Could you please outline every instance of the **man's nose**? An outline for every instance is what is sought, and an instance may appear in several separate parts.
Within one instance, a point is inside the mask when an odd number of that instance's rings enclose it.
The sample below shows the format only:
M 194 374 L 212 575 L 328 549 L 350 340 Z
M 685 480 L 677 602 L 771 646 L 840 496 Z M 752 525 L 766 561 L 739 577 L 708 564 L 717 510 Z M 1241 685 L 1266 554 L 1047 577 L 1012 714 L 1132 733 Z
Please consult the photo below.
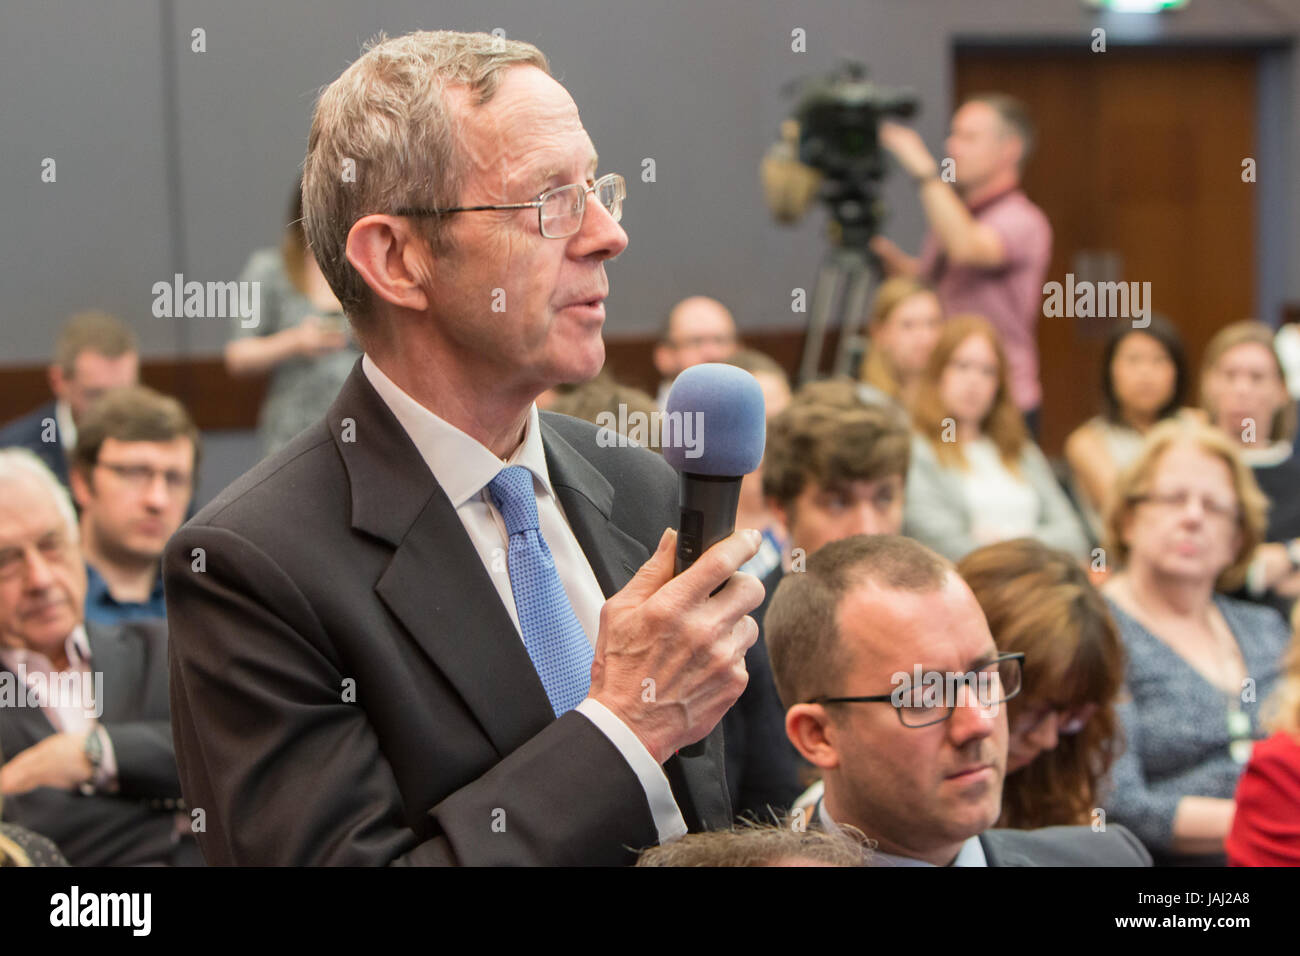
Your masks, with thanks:
M 980 705 L 978 691 L 967 682 L 957 687 L 956 707 L 950 720 L 950 736 L 956 746 L 974 739 L 978 739 L 989 736 L 994 732 L 998 720 L 1002 718 L 1001 702 L 985 708 Z
M 629 242 L 627 234 L 605 206 L 593 197 L 588 197 L 583 217 L 582 227 L 574 237 L 572 247 L 578 256 L 584 258 L 593 256 L 602 260 L 615 257 L 624 251 Z
M 155 510 L 161 510 L 166 508 L 170 501 L 171 493 L 164 473 L 155 473 L 150 478 L 144 492 L 144 501 L 147 506 Z
M 27 555 L 25 584 L 26 590 L 36 592 L 42 591 L 51 586 L 54 580 L 52 568 L 50 564 L 38 548 L 32 547 Z
M 863 534 L 872 535 L 879 534 L 885 531 L 884 518 L 871 502 L 860 502 L 852 511 L 851 530 L 849 534 Z

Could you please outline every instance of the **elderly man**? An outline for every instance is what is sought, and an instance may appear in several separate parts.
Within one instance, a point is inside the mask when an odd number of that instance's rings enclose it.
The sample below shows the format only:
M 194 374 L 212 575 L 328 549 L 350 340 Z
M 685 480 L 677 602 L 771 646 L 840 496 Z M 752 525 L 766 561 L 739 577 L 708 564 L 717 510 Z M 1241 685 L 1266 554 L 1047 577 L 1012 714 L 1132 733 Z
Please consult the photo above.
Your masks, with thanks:
M 138 377 L 138 354 L 135 336 L 122 322 L 107 313 L 92 311 L 77 314 L 68 319 L 56 342 L 54 362 L 48 367 L 48 378 L 55 400 L 0 428 L 0 448 L 11 446 L 28 448 L 44 462 L 66 487 L 69 480 L 68 460 L 76 446 L 78 425 L 98 398 L 115 388 L 135 384 Z
M 78 547 L 77 523 L 67 493 L 44 465 L 25 449 L 0 450 L 0 754 L 0 788 L 6 818 L 54 841 L 73 865 L 202 864 L 187 814 L 181 806 L 168 712 L 166 631 L 157 621 L 102 628 L 82 621 L 87 577 Z
M 605 262 L 624 250 L 622 177 L 596 174 L 596 154 L 573 101 L 535 47 L 482 34 L 416 33 L 375 44 L 322 93 L 313 121 L 304 173 L 304 207 L 309 241 L 365 352 L 325 419 L 228 488 L 177 534 L 163 559 L 172 642 L 173 714 L 181 779 L 189 803 L 208 811 L 200 841 L 209 863 L 623 864 L 640 848 L 731 822 L 717 723 L 745 686 L 744 654 L 755 638 L 760 582 L 735 571 L 758 550 L 758 532 L 738 531 L 674 579 L 676 475 L 660 457 L 642 448 L 601 448 L 595 425 L 535 410 L 534 397 L 556 384 L 592 379 L 604 363 Z
M 738 344 L 736 325 L 731 312 L 718 300 L 705 296 L 692 296 L 678 302 L 669 312 L 659 341 L 654 347 L 653 360 L 662 379 L 657 398 L 660 409 L 665 407 L 668 392 L 676 376 L 686 369 L 698 364 L 726 361 L 737 352 Z
M 136 619 L 165 617 L 165 607 L 160 565 L 164 546 L 183 521 L 192 496 L 198 456 L 199 431 L 179 402 L 141 385 L 116 390 L 99 401 L 82 422 L 72 460 L 71 487 L 80 510 L 82 549 L 88 569 L 87 621 L 110 624 Z
M 765 635 L 778 691 L 787 708 L 785 731 L 800 753 L 823 772 L 824 794 L 812 805 L 810 821 L 830 830 L 849 824 L 876 843 L 874 865 L 995 866 L 1054 865 L 1150 865 L 1150 855 L 1124 827 L 1051 827 L 1033 831 L 989 830 L 999 816 L 1007 753 L 1007 719 L 1001 704 L 1019 691 L 1020 663 L 1016 655 L 1000 655 L 976 598 L 948 561 L 911 539 L 891 535 L 857 535 L 827 544 L 809 558 L 807 571 L 784 578 L 766 615 Z
M 1013 399 L 1036 434 L 1041 401 L 1036 330 L 1042 307 L 1042 286 L 1051 258 L 1052 229 L 1045 215 L 1020 189 L 1020 178 L 1033 145 L 1033 125 L 1022 102 L 1002 94 L 986 94 L 971 98 L 954 113 L 946 146 L 952 166 L 948 177 L 914 130 L 894 123 L 882 123 L 880 141 L 915 180 L 930 229 L 918 259 L 907 255 L 884 236 L 873 240 L 872 247 L 890 275 L 918 275 L 936 287 L 947 315 L 970 313 L 986 316 L 997 328 L 1007 354 Z

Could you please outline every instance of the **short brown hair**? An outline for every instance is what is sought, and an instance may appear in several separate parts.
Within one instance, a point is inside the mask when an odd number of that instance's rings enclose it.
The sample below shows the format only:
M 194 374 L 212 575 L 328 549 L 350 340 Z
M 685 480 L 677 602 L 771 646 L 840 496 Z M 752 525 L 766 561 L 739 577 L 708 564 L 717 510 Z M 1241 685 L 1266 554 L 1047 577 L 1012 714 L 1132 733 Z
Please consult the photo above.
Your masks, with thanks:
M 104 440 L 111 439 L 124 442 L 169 442 L 179 438 L 190 439 L 194 450 L 193 467 L 197 470 L 200 458 L 199 432 L 193 421 L 179 401 L 145 386 L 131 386 L 112 390 L 95 402 L 78 428 L 76 445 L 72 455 L 72 465 L 87 476 L 97 462 Z
M 1229 350 L 1244 344 L 1256 344 L 1265 347 L 1273 359 L 1277 374 L 1287 397 L 1280 408 L 1275 412 L 1269 437 L 1270 442 L 1294 440 L 1297 429 L 1297 413 L 1296 404 L 1286 392 L 1286 375 L 1276 350 L 1273 330 L 1262 322 L 1248 320 L 1229 324 L 1218 331 L 1206 346 L 1200 375 L 1201 391 L 1201 407 L 1208 413 L 1212 424 L 1217 424 L 1217 411 L 1208 395 L 1208 383 L 1217 364 Z
M 778 695 L 786 708 L 838 690 L 834 682 L 846 671 L 850 656 L 839 643 L 838 608 L 850 588 L 871 584 L 893 590 L 925 593 L 941 589 L 954 569 L 951 562 L 912 539 L 896 535 L 859 535 L 826 544 L 807 559 L 807 570 L 784 575 L 773 597 L 764 620 L 764 633 Z
M 992 108 L 998 115 L 1003 125 L 1022 142 L 1022 148 L 1019 168 L 1022 173 L 1036 144 L 1036 129 L 1026 104 L 1016 97 L 1001 92 L 984 92 L 969 96 L 963 105 L 974 102 L 984 103 Z
M 113 315 L 99 310 L 91 310 L 72 315 L 65 323 L 56 342 L 54 360 L 66 376 L 72 376 L 75 372 L 75 363 L 78 356 L 87 350 L 109 358 L 116 358 L 126 354 L 138 351 L 137 339 L 131 329 Z
M 642 390 L 621 384 L 603 371 L 594 380 L 560 391 L 547 411 L 578 418 L 599 425 L 605 425 L 600 419 L 607 414 L 618 417 L 620 404 L 630 413 L 637 413 L 642 416 L 656 415 L 659 410 L 653 398 Z M 658 444 L 650 444 L 651 450 L 660 451 Z
M 1230 592 L 1242 586 L 1256 547 L 1265 539 L 1269 501 L 1259 488 L 1251 470 L 1245 465 L 1232 441 L 1216 427 L 1186 417 L 1164 420 L 1149 431 L 1137 459 L 1121 472 L 1112 491 L 1105 517 L 1106 547 L 1118 565 L 1127 564 L 1130 548 L 1123 542 L 1123 529 L 1128 517 L 1150 487 L 1152 476 L 1165 452 L 1176 442 L 1189 442 L 1224 461 L 1231 473 L 1239 511 L 1238 528 L 1243 542 L 1234 560 L 1220 575 L 1216 585 L 1219 590 Z
M 767 354 L 756 349 L 744 347 L 739 349 L 727 359 L 723 360 L 725 364 L 734 366 L 748 372 L 752 375 L 761 374 L 768 374 L 778 377 L 789 387 L 789 376 L 787 372 L 777 361 Z
M 871 481 L 895 474 L 905 477 L 910 462 L 910 438 L 905 419 L 895 409 L 863 403 L 857 396 L 854 382 L 818 383 L 827 400 L 813 401 L 804 396 L 806 385 L 792 404 L 769 421 L 762 471 L 763 492 L 788 510 L 810 479 L 829 489 L 860 480 Z
M 749 825 L 722 831 L 690 833 L 676 841 L 646 849 L 637 861 L 637 867 L 742 867 L 771 866 L 786 861 L 806 861 L 833 866 L 851 867 L 863 865 L 866 851 L 863 845 L 850 835 L 830 833 L 817 829 L 797 829 L 789 825 Z
M 1024 652 L 1022 691 L 1007 704 L 1009 720 L 1040 705 L 1067 707 L 1096 706 L 1097 710 L 1080 733 L 1061 737 L 1057 747 L 1005 779 L 1000 827 L 1019 829 L 1090 823 L 1092 809 L 1100 805 L 1100 788 L 1121 746 L 1115 705 L 1125 674 L 1123 647 L 1108 607 L 1074 556 L 1025 537 L 986 546 L 969 553 L 958 563 L 957 571 L 971 588 L 984 613 L 1000 653 Z
M 346 259 L 346 243 L 351 226 L 365 215 L 412 207 L 449 208 L 457 205 L 466 168 L 457 129 L 459 119 L 445 97 L 446 87 L 468 87 L 474 108 L 491 101 L 507 68 L 529 65 L 550 73 L 545 54 L 531 44 L 482 33 L 422 31 L 391 39 L 380 33 L 365 47 L 364 54 L 323 90 L 314 111 L 303 175 L 304 230 L 322 271 L 355 328 L 371 317 L 373 305 L 368 285 Z M 416 227 L 435 255 L 446 251 L 446 224 L 440 216 L 419 217 Z M 346 165 L 353 166 L 355 177 L 344 177 Z

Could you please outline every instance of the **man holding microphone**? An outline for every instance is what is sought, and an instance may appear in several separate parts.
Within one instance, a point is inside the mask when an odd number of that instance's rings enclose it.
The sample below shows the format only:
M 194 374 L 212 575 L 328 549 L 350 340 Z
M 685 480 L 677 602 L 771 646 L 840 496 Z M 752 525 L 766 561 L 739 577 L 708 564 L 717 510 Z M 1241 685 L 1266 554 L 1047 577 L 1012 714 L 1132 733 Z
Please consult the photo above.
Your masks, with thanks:
M 325 418 L 227 489 L 174 537 L 166 558 L 174 726 L 182 784 L 190 807 L 206 810 L 199 841 L 208 862 L 242 864 L 619 864 L 635 860 L 635 849 L 730 822 L 718 722 L 747 684 L 743 657 L 757 634 L 749 613 L 764 597 L 758 579 L 735 571 L 758 551 L 758 532 L 738 531 L 674 579 L 677 477 L 661 458 L 643 449 L 599 446 L 596 426 L 538 412 L 532 400 L 551 385 L 593 378 L 603 365 L 605 262 L 624 250 L 622 177 L 596 173 L 596 155 L 573 102 L 536 47 L 483 34 L 419 33 L 376 43 L 323 92 L 314 116 L 303 178 L 307 238 L 365 353 Z

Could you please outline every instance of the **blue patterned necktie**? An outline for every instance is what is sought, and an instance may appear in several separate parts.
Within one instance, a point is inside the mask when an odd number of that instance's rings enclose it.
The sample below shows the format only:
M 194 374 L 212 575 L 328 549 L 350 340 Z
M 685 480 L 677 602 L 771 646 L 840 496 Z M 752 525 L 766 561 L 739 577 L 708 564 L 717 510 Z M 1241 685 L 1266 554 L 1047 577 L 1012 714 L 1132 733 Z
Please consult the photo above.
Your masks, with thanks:
M 524 643 L 557 717 L 572 709 L 588 695 L 594 651 L 568 599 L 547 545 L 540 532 L 532 474 L 526 467 L 516 465 L 503 468 L 487 486 L 490 494 L 505 523 L 508 535 L 507 566 Z

